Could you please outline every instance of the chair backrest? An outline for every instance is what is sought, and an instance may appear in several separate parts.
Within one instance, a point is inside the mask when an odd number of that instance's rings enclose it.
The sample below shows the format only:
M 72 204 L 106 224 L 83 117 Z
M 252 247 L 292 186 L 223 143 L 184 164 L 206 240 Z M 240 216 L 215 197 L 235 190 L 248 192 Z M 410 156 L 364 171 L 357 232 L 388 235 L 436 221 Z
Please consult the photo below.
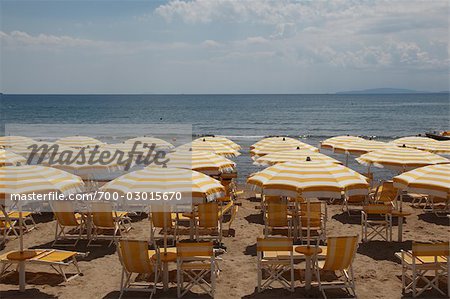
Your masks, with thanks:
M 368 214 L 378 214 L 382 215 L 389 214 L 391 213 L 393 208 L 392 207 L 391 205 L 379 204 L 370 204 L 363 207 L 363 211 Z
M 447 257 L 450 255 L 449 252 L 450 251 L 449 242 L 429 243 L 413 242 L 412 247 L 412 254 L 415 256 L 443 256 Z
M 310 226 L 319 226 L 321 222 L 322 218 L 322 202 L 313 202 L 309 203 L 310 207 L 309 208 L 309 215 L 308 212 L 308 205 L 307 203 L 301 203 L 300 206 L 301 218 L 301 222 L 302 226 L 307 226 L 308 222 L 308 214 L 309 216 L 309 220 Z
M 177 252 L 177 256 L 182 259 L 184 258 L 205 257 L 212 257 L 214 253 L 213 250 L 213 242 L 180 242 L 176 244 Z
M 91 202 L 92 214 L 92 220 L 95 226 L 99 227 L 108 228 L 114 228 L 115 226 L 115 222 L 112 208 L 112 204 L 103 202 L 93 202 L 92 204 Z
M 292 252 L 293 250 L 293 240 L 292 238 L 282 237 L 269 237 L 265 238 L 257 238 L 257 252 L 272 251 L 287 251 Z
M 379 185 L 379 187 L 376 194 L 376 201 L 385 202 L 392 202 L 396 199 L 398 190 L 394 187 L 394 185 L 392 181 L 384 181 L 380 187 Z
M 118 251 L 120 260 L 123 267 L 130 273 L 152 273 L 154 270 L 154 265 L 149 256 L 148 251 L 148 245 L 147 241 L 131 240 L 120 240 L 118 243 Z
M 358 236 L 346 236 L 342 237 L 327 237 L 327 253 L 324 264 L 323 269 L 326 270 L 331 270 L 335 271 L 348 269 L 351 265 L 355 256 L 358 244 Z
M 173 226 L 172 217 L 172 213 L 170 212 L 151 212 L 151 219 L 153 227 L 158 228 L 172 228 Z
M 269 201 L 267 207 L 267 225 L 271 227 L 284 227 L 288 225 L 288 206 L 286 203 L 274 202 Z
M 366 199 L 366 196 L 364 195 L 352 195 L 354 196 L 349 196 L 347 197 L 347 201 L 350 203 L 364 203 Z
M 218 213 L 218 205 L 215 201 L 210 203 L 202 203 L 198 205 L 198 226 L 204 228 L 214 228 L 218 227 L 219 216 Z
M 64 201 L 55 201 L 51 203 L 51 207 L 53 211 L 55 217 L 58 223 L 63 226 L 78 226 L 79 224 L 78 220 L 77 220 L 75 215 L 73 203 L 72 202 Z

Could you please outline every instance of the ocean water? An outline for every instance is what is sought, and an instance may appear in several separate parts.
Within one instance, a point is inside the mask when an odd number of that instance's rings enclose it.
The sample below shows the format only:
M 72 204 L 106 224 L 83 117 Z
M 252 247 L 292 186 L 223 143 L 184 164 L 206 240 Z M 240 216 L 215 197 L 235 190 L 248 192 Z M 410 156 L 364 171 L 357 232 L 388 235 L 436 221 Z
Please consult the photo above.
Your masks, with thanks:
M 158 124 L 180 124 L 192 125 L 192 132 L 194 136 L 205 134 L 225 135 L 243 146 L 243 155 L 234 159 L 238 164 L 241 181 L 250 173 L 261 169 L 253 165 L 247 151 L 250 145 L 265 136 L 272 135 L 286 135 L 302 138 L 304 142 L 316 145 L 322 140 L 334 136 L 347 134 L 371 137 L 381 140 L 388 140 L 403 136 L 414 135 L 428 131 L 438 131 L 450 128 L 450 102 L 448 94 L 403 94 L 381 95 L 312 95 L 1 95 L 1 131 L 5 124 Z M 376 170 L 375 177 L 384 178 L 392 175 L 388 170 Z M 349 166 L 363 172 L 364 168 L 351 159 Z M 323 152 L 343 161 L 343 156 L 327 152 Z M 112 142 L 104 136 L 96 136 L 94 132 L 92 137 L 106 138 L 105 142 Z M 114 136 L 114 129 L 109 133 Z

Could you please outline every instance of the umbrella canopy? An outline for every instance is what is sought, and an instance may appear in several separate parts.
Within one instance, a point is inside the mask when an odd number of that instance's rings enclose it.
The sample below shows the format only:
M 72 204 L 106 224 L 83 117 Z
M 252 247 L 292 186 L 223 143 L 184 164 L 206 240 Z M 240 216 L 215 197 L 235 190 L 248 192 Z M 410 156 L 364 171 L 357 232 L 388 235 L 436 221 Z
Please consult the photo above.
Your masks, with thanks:
M 446 140 L 448 141 L 439 141 L 432 143 L 427 144 L 425 145 L 421 145 L 417 146 L 417 149 L 423 150 L 437 154 L 450 155 L 450 140 Z
M 85 136 L 69 136 L 67 137 L 61 138 L 56 141 L 57 144 L 69 147 L 76 148 L 94 147 L 98 145 L 99 146 L 104 144 L 104 143 L 94 138 Z
M 176 151 L 199 151 L 210 152 L 221 156 L 228 157 L 235 157 L 240 155 L 240 152 L 230 147 L 218 142 L 204 141 L 194 141 L 190 143 L 187 143 L 178 147 Z
M 294 142 L 298 141 L 297 139 L 289 137 L 277 136 L 275 137 L 270 137 L 264 138 L 260 140 L 252 145 L 250 147 L 251 150 L 255 149 L 261 146 L 263 146 L 269 143 L 276 142 Z
M 25 157 L 28 157 L 32 152 L 34 148 L 34 146 L 37 146 L 38 153 L 37 151 L 36 155 L 39 156 L 42 152 L 40 148 L 44 149 L 48 148 L 48 154 L 51 154 L 56 153 L 54 154 L 60 153 L 63 151 L 68 151 L 72 152 L 74 149 L 70 147 L 51 142 L 34 142 L 30 144 L 26 143 L 15 145 L 9 148 L 10 151 Z M 54 148 L 55 150 L 52 149 Z
M 81 191 L 83 184 L 81 178 L 64 171 L 50 167 L 46 167 L 38 165 L 26 165 L 22 166 L 6 166 L 0 168 L 0 196 L 7 196 L 10 194 L 42 193 L 55 192 L 61 193 L 66 195 L 72 193 Z
M 320 145 L 321 148 L 329 149 L 333 149 L 334 147 L 338 145 L 345 144 L 352 142 L 361 141 L 365 140 L 365 139 L 358 137 L 354 136 L 350 136 L 346 135 L 348 136 L 337 136 L 329 138 L 321 142 Z
M 102 152 L 98 152 L 92 155 L 88 150 L 84 155 L 79 155 L 75 150 L 73 156 L 69 160 L 63 152 L 52 156 L 51 159 L 47 159 L 42 162 L 43 165 L 50 166 L 73 174 L 79 176 L 84 180 L 91 179 L 95 180 L 102 178 L 106 175 L 119 170 L 123 168 L 117 156 L 113 156 L 109 158 L 102 157 Z
M 355 155 L 359 156 L 360 155 L 377 150 L 391 148 L 395 147 L 395 145 L 378 141 L 368 140 L 363 139 L 346 143 L 338 143 L 333 146 L 334 152 Z
M 174 148 L 174 146 L 170 143 L 162 139 L 153 137 L 142 136 L 140 137 L 132 138 L 125 141 L 124 143 L 129 144 L 133 144 L 137 142 L 141 142 L 142 144 L 146 144 L 150 146 L 154 144 L 156 149 L 162 149 L 169 150 Z
M 19 166 L 25 164 L 26 164 L 26 159 L 23 157 L 12 152 L 0 149 L 0 167 L 3 166 Z
M 425 137 L 415 136 L 411 136 L 409 137 L 404 137 L 396 139 L 390 142 L 390 143 L 395 145 L 398 146 L 403 147 L 403 146 L 411 148 L 417 148 L 420 146 L 424 146 L 438 142 L 438 141 L 435 140 L 431 138 Z
M 332 163 L 343 164 L 337 160 L 323 154 L 305 149 L 294 149 L 296 150 L 282 151 L 268 154 L 258 158 L 256 160 L 253 164 L 258 165 L 268 166 L 280 163 L 289 162 L 297 162 L 306 161 L 308 157 L 312 161 L 317 161 L 327 163 Z
M 362 155 L 356 159 L 360 164 L 367 165 L 373 165 L 377 167 L 383 168 L 383 167 L 397 171 L 402 172 L 429 165 L 450 163 L 450 160 L 432 153 L 424 151 L 402 147 L 396 147 L 398 148 L 393 148 L 378 150 Z
M 295 139 L 284 139 L 279 140 L 268 142 L 259 145 L 255 148 L 250 150 L 251 155 L 259 157 L 272 153 L 283 151 L 293 150 L 300 149 L 306 149 L 312 151 L 318 152 L 319 150 L 315 147 L 311 145 L 307 144 Z
M 263 191 L 267 195 L 284 196 L 295 197 L 300 196 L 304 198 L 324 197 L 331 198 L 340 198 L 343 191 L 348 195 L 367 195 L 369 186 L 367 178 L 351 169 L 336 163 L 327 163 L 310 161 L 293 163 L 291 162 L 277 164 L 269 167 L 249 177 L 247 183 L 251 185 L 257 190 Z
M 439 165 L 432 165 L 419 168 L 409 171 L 397 176 L 393 179 L 395 187 L 412 193 L 426 194 L 437 197 L 450 199 L 450 164 L 443 164 Z
M 218 181 L 202 173 L 192 170 L 173 168 L 158 168 L 152 166 L 123 175 L 104 185 L 101 190 L 108 192 L 117 192 L 122 194 L 133 193 L 175 192 L 179 192 L 196 199 L 204 199 L 213 200 L 224 196 L 225 189 Z
M 0 147 L 11 147 L 16 145 L 27 144 L 31 144 L 35 142 L 33 139 L 27 137 L 19 136 L 0 136 Z
M 173 168 L 179 168 L 190 169 L 198 171 L 208 175 L 215 175 L 221 173 L 225 173 L 234 171 L 236 164 L 232 161 L 222 156 L 220 156 L 210 152 L 196 151 L 178 151 L 170 153 L 165 157 L 170 161 L 167 162 L 167 166 Z
M 225 137 L 221 136 L 205 136 L 196 139 L 192 141 L 195 142 L 199 142 L 203 141 L 214 142 L 218 142 L 226 146 L 230 147 L 235 150 L 237 150 L 237 151 L 241 149 L 241 146 L 229 139 Z

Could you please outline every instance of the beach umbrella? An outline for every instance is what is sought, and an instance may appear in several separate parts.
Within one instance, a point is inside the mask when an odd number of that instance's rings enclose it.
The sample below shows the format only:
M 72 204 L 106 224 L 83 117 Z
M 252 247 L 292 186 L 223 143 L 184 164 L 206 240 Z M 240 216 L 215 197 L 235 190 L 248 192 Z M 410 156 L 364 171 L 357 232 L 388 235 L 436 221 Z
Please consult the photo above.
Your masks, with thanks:
M 99 146 L 104 144 L 104 143 L 97 139 L 91 137 L 83 136 L 69 136 L 67 137 L 61 138 L 57 140 L 56 141 L 57 144 L 73 148 L 82 148 Z
M 421 167 L 401 174 L 393 178 L 394 183 L 394 187 L 398 188 L 405 191 L 413 193 L 425 194 L 442 198 L 446 198 L 450 200 L 450 164 L 440 164 L 438 165 L 433 165 Z
M 290 162 L 282 163 L 271 166 L 249 177 L 247 183 L 255 189 L 266 195 L 273 196 L 301 197 L 307 200 L 308 215 L 309 215 L 309 204 L 311 198 L 325 197 L 328 198 L 340 198 L 343 191 L 347 196 L 360 195 L 367 195 L 369 186 L 366 177 L 340 164 L 308 161 L 294 163 Z M 310 233 L 308 216 L 308 223 L 308 246 Z
M 34 140 L 28 137 L 18 136 L 0 136 L 0 147 L 4 147 L 7 148 L 17 145 L 27 144 L 31 144 L 35 142 Z
M 320 147 L 326 149 L 333 150 L 334 147 L 338 145 L 350 143 L 350 142 L 361 141 L 366 140 L 364 139 L 359 137 L 347 135 L 345 136 L 337 136 L 329 138 L 321 142 L 320 143 Z
M 241 149 L 241 146 L 229 139 L 225 137 L 221 136 L 205 136 L 196 139 L 192 141 L 195 142 L 199 142 L 204 140 L 210 142 L 218 142 L 233 149 L 237 150 L 237 151 Z
M 439 141 L 432 143 L 427 144 L 425 145 L 421 145 L 417 146 L 417 149 L 424 150 L 432 153 L 446 155 L 450 155 L 450 140 L 446 140 L 448 141 Z
M 371 165 L 382 168 L 387 168 L 401 173 L 402 172 L 429 165 L 450 163 L 450 160 L 435 154 L 429 152 L 403 147 L 399 147 L 395 148 L 391 148 L 373 151 L 363 155 L 356 159 L 361 164 L 370 166 Z
M 18 166 L 26 164 L 26 159 L 23 157 L 12 152 L 0 149 L 0 167 L 3 166 Z
M 264 138 L 260 140 L 252 145 L 250 147 L 251 150 L 255 149 L 261 146 L 263 146 L 269 143 L 278 142 L 294 143 L 298 141 L 297 139 L 291 137 L 279 136 L 273 136 L 275 137 L 270 137 Z
M 123 155 L 125 159 L 131 157 L 132 160 L 138 164 L 150 164 L 155 156 L 158 152 L 162 151 L 166 152 L 167 148 L 156 148 L 158 147 L 152 148 L 152 145 L 147 143 L 147 144 L 144 148 L 144 143 L 133 143 L 104 144 L 98 149 L 103 152 L 104 151 L 108 151 L 112 154 Z
M 363 154 L 377 150 L 391 148 L 395 147 L 395 145 L 390 144 L 378 141 L 368 140 L 363 139 L 359 140 L 353 141 L 346 143 L 338 143 L 333 146 L 334 152 L 338 153 L 342 153 L 346 155 L 346 161 L 345 165 L 348 166 L 349 155 L 359 156 Z
M 105 156 L 103 151 L 98 151 L 94 152 L 87 149 L 87 148 L 77 150 L 73 149 L 70 156 L 63 152 L 52 155 L 41 163 L 43 165 L 50 166 L 70 173 L 79 176 L 84 180 L 98 180 L 107 175 L 122 169 L 122 165 L 125 160 L 121 160 L 118 156 L 114 156 L 114 152 L 109 152 Z M 122 158 L 127 160 L 127 157 Z
M 147 144 L 148 146 L 155 145 L 155 148 L 163 150 L 169 150 L 174 148 L 174 146 L 170 143 L 162 139 L 153 137 L 142 136 L 140 137 L 132 138 L 125 141 L 124 143 L 126 143 L 133 144 L 137 142 L 141 142 L 143 144 Z
M 319 150 L 315 147 L 311 145 L 302 142 L 298 140 L 292 139 L 293 140 L 288 139 L 284 140 L 282 139 L 280 140 L 273 141 L 258 145 L 256 148 L 250 150 L 250 154 L 256 159 L 267 154 L 283 151 L 293 150 L 300 149 L 306 149 L 312 151 L 318 152 Z
M 216 175 L 222 173 L 229 173 L 235 171 L 236 164 L 232 161 L 222 156 L 217 155 L 211 152 L 197 151 L 174 151 L 176 152 L 169 153 L 166 157 L 168 161 L 166 166 L 173 168 L 178 168 L 191 169 L 209 175 Z
M 29 143 L 18 144 L 13 146 L 9 148 L 10 151 L 20 155 L 27 159 L 36 147 L 36 156 L 40 159 L 40 155 L 48 150 L 48 154 L 44 154 L 47 156 L 53 154 L 61 153 L 63 151 L 67 151 L 72 152 L 74 149 L 70 147 L 51 142 L 35 142 L 28 144 Z
M 240 155 L 240 152 L 230 147 L 218 142 L 207 141 L 200 140 L 202 141 L 192 141 L 194 142 L 184 144 L 176 148 L 176 151 L 199 151 L 210 152 L 221 156 L 228 157 L 235 157 Z
M 268 166 L 280 163 L 289 162 L 295 162 L 306 161 L 309 156 L 309 160 L 314 161 L 318 161 L 322 162 L 342 164 L 341 162 L 337 160 L 323 154 L 305 149 L 295 149 L 293 150 L 276 152 L 265 155 L 256 159 L 254 163 L 255 165 Z
M 26 165 L 24 166 L 10 166 L 0 167 L 0 198 L 4 200 L 9 198 L 13 194 L 17 194 L 21 195 L 28 194 L 49 194 L 53 192 L 60 194 L 67 195 L 71 193 L 82 191 L 83 181 L 78 177 L 66 172 L 53 168 L 36 165 Z M 19 200 L 19 242 L 20 254 L 26 255 L 23 246 L 23 229 L 22 204 Z M 20 290 L 24 292 L 25 286 L 25 265 L 23 261 L 19 263 L 19 278 Z
M 414 136 L 410 136 L 408 137 L 404 137 L 393 140 L 389 143 L 396 145 L 397 146 L 403 147 L 403 146 L 411 148 L 417 148 L 420 146 L 424 146 L 438 142 L 438 141 L 435 140 L 431 138 L 426 137 Z
M 202 173 L 193 170 L 174 168 L 160 168 L 152 166 L 123 175 L 104 185 L 101 190 L 107 192 L 114 192 L 128 196 L 130 194 L 138 194 L 141 199 L 146 198 L 152 206 L 161 208 L 165 210 L 171 201 L 162 200 L 161 202 L 149 200 L 160 194 L 169 194 L 173 192 L 181 195 L 181 198 L 191 198 L 194 202 L 211 201 L 225 196 L 225 189 L 220 182 Z M 164 230 L 164 252 L 167 253 L 167 241 L 166 230 Z M 178 204 L 189 204 L 185 202 L 178 202 Z

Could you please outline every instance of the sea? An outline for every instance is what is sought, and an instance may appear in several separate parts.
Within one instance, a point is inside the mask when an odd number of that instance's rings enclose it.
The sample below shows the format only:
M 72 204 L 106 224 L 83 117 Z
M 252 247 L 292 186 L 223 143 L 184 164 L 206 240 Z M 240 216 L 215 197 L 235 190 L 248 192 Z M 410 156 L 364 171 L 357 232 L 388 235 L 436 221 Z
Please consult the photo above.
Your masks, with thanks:
M 99 134 L 92 130 L 88 135 L 109 143 L 113 143 L 141 135 L 142 131 L 134 131 L 130 125 L 137 124 L 173 125 L 189 127 L 193 138 L 204 135 L 217 135 L 226 136 L 242 146 L 242 155 L 232 159 L 238 164 L 239 181 L 243 183 L 248 175 L 263 168 L 253 164 L 249 154 L 250 145 L 267 136 L 289 136 L 297 138 L 304 142 L 317 146 L 321 140 L 338 135 L 353 135 L 384 141 L 388 141 L 399 137 L 416 135 L 431 131 L 450 130 L 450 94 L 440 93 L 412 94 L 347 95 L 341 94 L 261 94 L 229 95 L 37 95 L 19 95 L 1 94 L 0 113 L 1 119 L 0 134 L 5 134 L 5 128 L 12 124 L 52 124 L 57 130 L 65 124 L 96 125 L 105 125 L 106 130 Z M 383 179 L 391 177 L 396 174 L 384 169 L 374 169 L 375 179 Z M 360 172 L 366 172 L 365 166 L 360 165 L 352 157 L 348 166 Z M 345 156 L 327 151 L 322 152 L 344 162 Z M 125 135 L 121 127 L 127 128 Z

